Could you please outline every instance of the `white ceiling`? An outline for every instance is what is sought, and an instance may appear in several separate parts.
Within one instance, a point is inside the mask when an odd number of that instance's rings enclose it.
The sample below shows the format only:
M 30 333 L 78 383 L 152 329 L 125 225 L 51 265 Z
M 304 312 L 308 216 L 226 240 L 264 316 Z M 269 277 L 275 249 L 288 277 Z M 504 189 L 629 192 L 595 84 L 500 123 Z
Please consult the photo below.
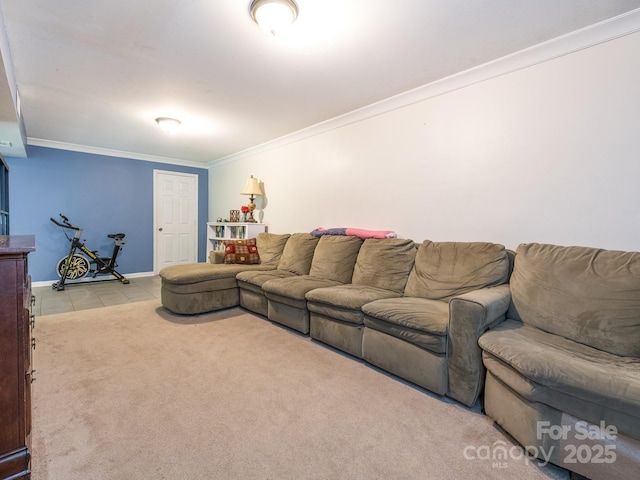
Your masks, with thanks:
M 640 0 L 299 0 L 299 17 L 290 30 L 278 37 L 267 36 L 249 17 L 249 0 L 0 0 L 9 51 L 2 51 L 10 86 L 14 80 L 21 97 L 22 116 L 28 143 L 73 148 L 123 152 L 135 158 L 155 157 L 202 165 L 365 106 L 624 13 L 640 7 Z M 184 124 L 178 133 L 169 136 L 153 122 L 159 115 L 179 118 Z M 0 142 L 6 126 L 0 116 Z

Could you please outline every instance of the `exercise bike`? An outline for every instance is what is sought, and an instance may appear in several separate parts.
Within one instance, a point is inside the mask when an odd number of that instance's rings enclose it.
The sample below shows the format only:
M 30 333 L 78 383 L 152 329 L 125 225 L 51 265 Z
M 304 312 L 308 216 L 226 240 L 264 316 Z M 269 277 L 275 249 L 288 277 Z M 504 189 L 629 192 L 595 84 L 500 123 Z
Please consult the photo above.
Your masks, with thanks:
M 61 280 L 52 284 L 52 288 L 59 291 L 64 289 L 66 280 L 78 280 L 89 275 L 94 278 L 99 274 L 111 274 L 124 284 L 130 283 L 124 276 L 115 270 L 117 266 L 116 259 L 119 252 L 125 243 L 125 233 L 108 234 L 107 237 L 115 241 L 111 257 L 99 257 L 97 252 L 89 249 L 84 242 L 80 240 L 83 229 L 70 223 L 66 216 L 60 214 L 61 222 L 50 218 L 53 223 L 62 228 L 67 238 L 71 243 L 68 255 L 60 259 L 57 265 L 56 270 Z M 74 231 L 73 237 L 69 235 L 67 231 Z M 78 250 L 84 254 L 78 253 Z

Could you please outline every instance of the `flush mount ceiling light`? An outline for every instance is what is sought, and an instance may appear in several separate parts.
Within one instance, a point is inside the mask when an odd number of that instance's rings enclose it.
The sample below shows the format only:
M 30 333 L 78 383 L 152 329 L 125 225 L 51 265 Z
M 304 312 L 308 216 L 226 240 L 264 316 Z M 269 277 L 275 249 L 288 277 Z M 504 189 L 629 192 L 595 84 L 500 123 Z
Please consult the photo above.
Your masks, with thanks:
M 296 19 L 298 15 L 298 7 L 294 0 L 253 0 L 250 6 L 250 12 L 251 16 L 262 29 L 274 36 L 280 31 L 293 23 Z
M 173 132 L 181 125 L 180 121 L 174 118 L 166 117 L 159 117 L 154 120 L 160 127 L 167 132 Z

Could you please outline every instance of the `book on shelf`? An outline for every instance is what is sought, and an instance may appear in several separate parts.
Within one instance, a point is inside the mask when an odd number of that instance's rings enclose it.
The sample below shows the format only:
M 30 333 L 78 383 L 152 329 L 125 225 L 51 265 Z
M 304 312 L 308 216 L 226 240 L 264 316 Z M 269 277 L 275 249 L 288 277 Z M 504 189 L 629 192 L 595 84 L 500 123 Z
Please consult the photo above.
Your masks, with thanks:
M 228 229 L 229 234 L 229 238 L 234 239 L 243 239 L 245 236 L 246 231 L 246 227 L 242 226 L 229 226 Z

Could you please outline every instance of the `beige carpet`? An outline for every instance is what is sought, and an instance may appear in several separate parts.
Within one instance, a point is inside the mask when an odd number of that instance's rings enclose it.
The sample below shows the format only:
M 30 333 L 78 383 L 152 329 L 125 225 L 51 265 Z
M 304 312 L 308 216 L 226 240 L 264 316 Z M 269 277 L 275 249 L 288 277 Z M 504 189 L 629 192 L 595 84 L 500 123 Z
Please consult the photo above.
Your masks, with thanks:
M 480 412 L 413 387 L 362 362 L 237 308 L 193 317 L 173 316 L 154 301 L 38 317 L 34 358 L 37 380 L 33 385 L 33 480 L 156 479 L 475 479 L 492 478 L 519 479 L 568 478 L 566 471 L 550 466 L 542 467 L 515 454 L 499 464 L 475 454 L 512 442 Z

